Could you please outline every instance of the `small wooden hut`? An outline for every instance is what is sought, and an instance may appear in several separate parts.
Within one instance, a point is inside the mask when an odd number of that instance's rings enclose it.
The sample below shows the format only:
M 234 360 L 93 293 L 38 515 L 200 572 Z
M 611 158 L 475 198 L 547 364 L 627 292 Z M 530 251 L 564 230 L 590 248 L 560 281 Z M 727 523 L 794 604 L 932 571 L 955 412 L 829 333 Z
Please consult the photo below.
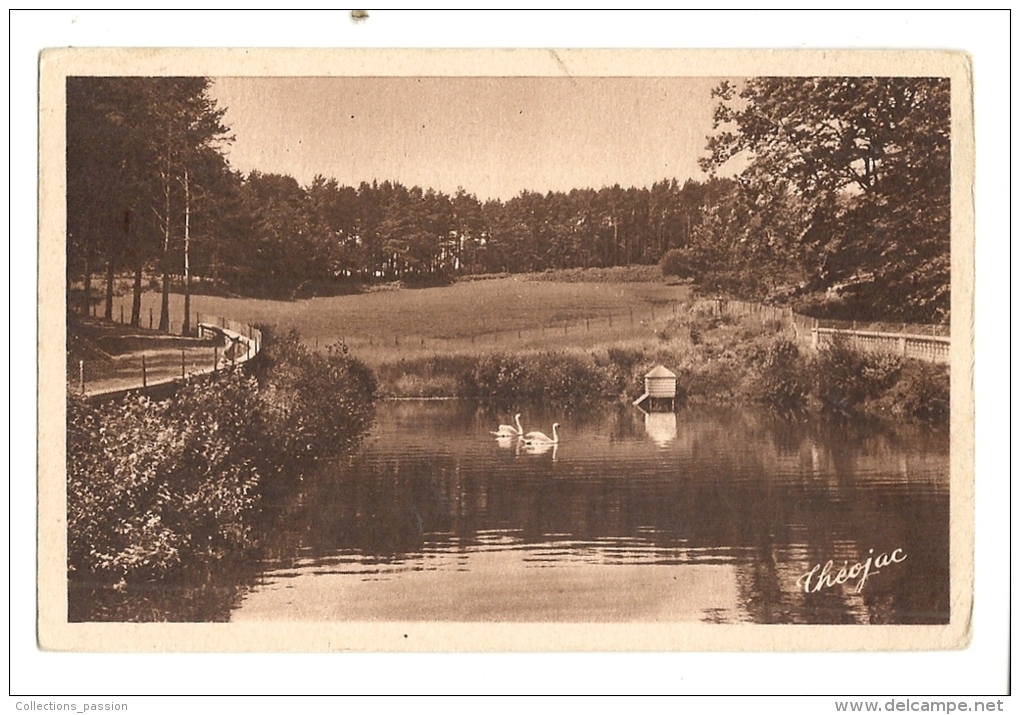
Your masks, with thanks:
M 674 408 L 677 386 L 677 375 L 660 364 L 645 375 L 645 393 L 632 403 L 643 409 L 651 410 L 666 404 L 671 412 Z

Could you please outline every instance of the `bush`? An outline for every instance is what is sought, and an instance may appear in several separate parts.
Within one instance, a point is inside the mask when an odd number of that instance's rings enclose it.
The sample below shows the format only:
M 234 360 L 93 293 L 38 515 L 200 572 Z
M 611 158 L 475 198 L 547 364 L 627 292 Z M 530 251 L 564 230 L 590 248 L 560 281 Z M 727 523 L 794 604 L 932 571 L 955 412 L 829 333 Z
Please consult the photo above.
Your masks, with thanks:
M 292 462 L 342 453 L 358 442 L 371 426 L 376 383 L 374 375 L 364 363 L 349 356 L 345 345 L 330 345 L 325 356 L 305 349 L 295 332 L 282 339 L 267 345 L 268 370 L 262 377 L 261 386 L 265 412 L 264 418 L 270 431 L 267 447 L 275 452 L 270 458 L 276 463 L 290 467 Z
M 731 362 L 727 360 L 707 360 L 682 368 L 678 372 L 678 400 L 682 402 L 690 398 L 710 398 L 729 399 L 735 397 L 740 388 L 741 378 L 741 371 Z
M 68 571 L 72 578 L 104 582 L 157 580 L 182 571 L 246 556 L 260 544 L 255 526 L 261 498 L 284 485 L 280 477 L 299 477 L 302 461 L 345 451 L 358 442 L 371 424 L 374 376 L 340 346 L 332 348 L 325 357 L 308 352 L 293 333 L 280 341 L 266 341 L 263 361 L 256 379 L 240 369 L 182 387 L 173 398 L 159 402 L 134 396 L 96 408 L 73 396 L 68 400 L 67 425 Z
M 868 400 L 876 398 L 891 387 L 896 381 L 903 364 L 900 357 L 859 353 L 853 349 L 845 336 L 835 334 L 832 343 L 821 347 L 811 369 L 814 392 L 825 409 L 836 412 L 850 413 Z
M 780 338 L 754 356 L 753 361 L 756 365 L 754 381 L 754 392 L 757 399 L 778 409 L 788 410 L 801 408 L 805 405 L 810 388 L 810 383 L 806 376 L 805 363 L 801 358 L 797 345 L 788 339 Z
M 689 339 L 692 345 L 696 346 L 702 344 L 702 329 L 699 324 L 692 322 L 688 327 Z
M 665 253 L 660 261 L 660 268 L 664 277 L 674 276 L 680 278 L 689 278 L 693 276 L 691 258 L 688 251 L 684 249 L 671 249 Z
M 236 428 L 246 422 L 242 416 L 253 404 L 257 392 L 253 381 L 236 376 L 227 377 L 216 390 L 186 390 L 173 404 L 134 397 L 96 410 L 77 399 L 69 399 L 67 472 L 68 488 L 68 572 L 101 581 L 152 580 L 170 575 L 187 566 L 209 564 L 253 547 L 251 515 L 257 507 L 260 473 L 243 445 L 258 437 Z
M 950 416 L 950 374 L 946 366 L 913 361 L 909 361 L 895 386 L 891 392 L 893 401 L 900 411 L 915 418 L 934 423 L 947 423 Z
M 601 374 L 603 378 L 605 394 L 606 397 L 625 395 L 632 399 L 643 392 L 643 374 L 639 369 L 647 360 L 644 348 L 613 346 L 607 348 L 604 353 L 600 351 L 593 352 L 591 357 L 595 367 Z
M 379 384 L 387 395 L 403 397 L 453 397 L 459 394 L 461 381 L 464 374 L 473 370 L 477 360 L 474 356 L 460 355 L 435 355 L 412 358 L 402 358 L 397 361 L 380 364 L 376 369 Z
M 472 398 L 499 408 L 512 408 L 518 405 L 539 401 L 554 402 L 567 408 L 574 408 L 614 394 L 614 377 L 612 372 L 587 355 L 556 352 L 542 352 L 527 355 L 491 354 L 481 358 L 473 370 L 463 375 L 459 396 Z

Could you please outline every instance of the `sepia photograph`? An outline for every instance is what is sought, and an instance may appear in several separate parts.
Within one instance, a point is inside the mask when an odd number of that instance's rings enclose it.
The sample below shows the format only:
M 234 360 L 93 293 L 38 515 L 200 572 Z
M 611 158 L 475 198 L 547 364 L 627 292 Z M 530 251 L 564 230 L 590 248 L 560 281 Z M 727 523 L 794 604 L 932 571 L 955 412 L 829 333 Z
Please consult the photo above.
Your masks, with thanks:
M 40 404 L 62 449 L 48 452 L 40 468 L 40 510 L 61 527 L 40 533 L 40 640 L 59 650 L 582 650 L 945 649 L 968 645 L 973 597 L 973 115 L 969 66 L 962 53 L 338 51 L 70 51 L 43 54 L 41 246 L 56 258 L 41 269 Z M 116 624 L 159 624 L 157 630 L 107 630 Z

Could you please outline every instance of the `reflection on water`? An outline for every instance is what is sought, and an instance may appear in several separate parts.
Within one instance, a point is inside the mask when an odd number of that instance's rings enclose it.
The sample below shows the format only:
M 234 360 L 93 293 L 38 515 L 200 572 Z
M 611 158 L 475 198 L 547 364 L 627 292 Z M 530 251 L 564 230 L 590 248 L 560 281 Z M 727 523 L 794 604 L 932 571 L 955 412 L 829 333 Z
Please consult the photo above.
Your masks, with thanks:
M 389 403 L 380 407 L 377 427 L 359 456 L 328 465 L 308 482 L 303 498 L 289 505 L 261 577 L 230 617 L 234 620 L 431 620 L 682 621 L 786 623 L 943 623 L 948 621 L 948 436 L 905 427 L 893 433 L 870 425 L 829 424 L 745 409 L 688 409 L 676 414 L 647 414 L 622 405 L 572 419 L 542 411 L 526 412 L 525 429 L 561 422 L 559 445 L 529 445 L 488 435 L 500 417 L 457 403 Z M 909 558 L 871 573 L 858 593 L 859 578 L 806 591 L 797 581 L 815 565 L 833 561 L 832 580 L 840 567 L 899 547 Z
M 507 416 L 482 412 L 465 403 L 382 403 L 373 432 L 358 455 L 324 464 L 302 481 L 303 488 L 273 511 L 263 563 L 226 586 L 204 589 L 213 606 L 163 618 L 209 620 L 289 620 L 678 621 L 786 623 L 947 623 L 949 618 L 948 435 L 906 426 L 830 423 L 806 417 L 787 418 L 747 408 L 695 408 L 649 415 L 623 404 L 569 418 L 547 409 L 523 410 L 525 431 L 560 422 L 558 445 L 528 445 L 489 434 Z M 858 592 L 859 577 L 834 583 L 839 568 L 900 548 L 907 559 L 871 572 Z M 797 579 L 832 560 L 830 584 L 806 589 Z
M 645 431 L 649 438 L 660 447 L 665 448 L 677 438 L 677 420 L 675 412 L 653 412 L 644 414 Z

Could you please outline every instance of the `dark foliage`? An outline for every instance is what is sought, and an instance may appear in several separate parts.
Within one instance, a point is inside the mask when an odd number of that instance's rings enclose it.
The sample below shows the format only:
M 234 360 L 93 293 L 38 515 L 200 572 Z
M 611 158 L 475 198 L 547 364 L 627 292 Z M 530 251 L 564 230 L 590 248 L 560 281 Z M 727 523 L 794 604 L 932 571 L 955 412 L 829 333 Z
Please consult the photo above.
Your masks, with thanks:
M 481 357 L 473 369 L 462 376 L 459 394 L 501 409 L 511 409 L 519 405 L 543 401 L 572 409 L 613 395 L 616 379 L 609 369 L 599 366 L 590 356 L 568 353 L 543 352 L 523 355 L 505 354 L 492 354 Z
M 689 249 L 671 249 L 664 254 L 660 262 L 660 267 L 664 277 L 690 278 L 695 276 L 694 260 Z
M 340 454 L 356 445 L 371 424 L 375 380 L 369 369 L 337 348 L 324 357 L 306 351 L 294 335 L 266 344 L 266 362 L 257 378 L 237 370 L 186 386 L 165 402 L 136 397 L 95 407 L 69 396 L 67 417 L 68 569 L 72 579 L 96 582 L 151 581 L 242 557 L 260 546 L 256 516 L 265 495 L 277 493 L 300 476 L 303 462 L 324 456 Z
M 950 414 L 950 375 L 946 366 L 913 361 L 909 361 L 905 364 L 899 380 L 890 392 L 890 399 L 895 410 L 926 422 L 942 424 L 948 423 Z
M 731 253 L 723 264 L 736 268 L 751 260 L 773 266 L 762 282 L 749 282 L 762 295 L 779 286 L 769 286 L 770 273 L 792 267 L 803 271 L 801 278 L 812 291 L 827 292 L 875 317 L 918 322 L 944 322 L 949 316 L 950 86 L 948 79 L 917 77 L 768 77 L 747 79 L 740 89 L 725 81 L 713 93 L 721 99 L 715 114 L 716 135 L 709 140 L 710 155 L 702 163 L 706 170 L 718 168 L 739 154 L 750 158 L 732 197 L 718 205 L 715 218 L 704 221 L 706 246 Z
M 811 386 L 806 371 L 807 361 L 802 358 L 796 344 L 785 338 L 779 338 L 765 349 L 760 351 L 754 356 L 755 370 L 754 385 L 757 399 L 775 408 L 782 410 L 790 410 L 802 408 L 806 403 Z
M 844 336 L 836 334 L 831 344 L 822 346 L 812 366 L 813 391 L 824 409 L 834 412 L 847 413 L 854 411 L 868 401 L 876 398 L 895 384 L 903 365 L 903 360 L 893 356 L 862 353 L 855 350 Z

